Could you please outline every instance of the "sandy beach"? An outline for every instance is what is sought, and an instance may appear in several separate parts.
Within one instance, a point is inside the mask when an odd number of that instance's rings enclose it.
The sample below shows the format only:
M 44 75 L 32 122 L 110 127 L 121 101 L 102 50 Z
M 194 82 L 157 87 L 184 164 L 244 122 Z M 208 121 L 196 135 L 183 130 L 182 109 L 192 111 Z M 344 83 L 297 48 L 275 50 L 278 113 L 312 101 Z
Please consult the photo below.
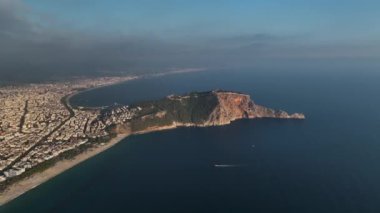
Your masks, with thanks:
M 171 130 L 179 127 L 175 125 L 167 125 L 169 126 L 158 127 L 154 127 L 144 130 L 132 133 L 127 133 L 119 134 L 108 142 L 101 146 L 91 148 L 69 160 L 58 161 L 55 165 L 39 173 L 36 173 L 14 184 L 9 186 L 0 196 L 0 205 L 3 205 L 9 202 L 30 190 L 71 168 L 100 153 L 108 149 L 124 139 L 131 135 L 138 135 L 145 134 L 153 132 Z
M 130 135 L 132 133 L 125 133 L 123 134 L 119 134 L 114 138 L 109 141 L 102 146 L 91 148 L 69 160 L 65 160 L 57 162 L 54 166 L 50 167 L 42 172 L 36 173 L 21 180 L 9 186 L 4 192 L 0 193 L 0 206 L 14 199 L 32 189 L 69 169 L 90 158 L 106 150 Z M 70 103 L 70 99 L 75 96 L 84 92 L 109 86 L 124 83 L 128 81 L 138 79 L 143 76 L 131 76 L 121 81 L 112 84 L 108 84 L 90 88 L 88 88 L 82 91 L 77 91 L 73 93 L 69 94 L 65 97 L 65 101 L 68 107 L 72 109 L 73 108 Z M 151 75 L 148 76 L 159 76 L 182 73 L 203 71 L 205 69 L 182 69 L 184 70 L 179 70 Z M 170 126 L 160 127 L 156 127 L 134 133 L 135 134 L 144 134 L 150 132 L 165 130 L 176 128 L 175 124 Z
M 166 126 L 160 127 L 155 127 L 133 133 L 129 133 L 119 134 L 108 142 L 95 148 L 91 148 L 80 154 L 71 159 L 60 161 L 53 166 L 39 173 L 36 173 L 14 184 L 9 186 L 0 196 L 0 205 L 3 205 L 9 202 L 30 190 L 71 168 L 104 151 L 108 149 L 124 139 L 131 135 L 137 135 L 160 131 L 163 131 L 177 128 L 177 125 L 170 125 Z
M 55 165 L 47 169 L 42 172 L 34 174 L 12 185 L 5 191 L 0 195 L 0 206 L 14 199 L 37 186 L 60 174 L 65 171 L 92 157 L 99 153 L 104 151 L 113 146 L 128 136 L 130 134 L 119 134 L 119 135 L 103 145 L 104 146 L 99 146 L 95 148 L 91 148 L 69 160 L 58 161 Z

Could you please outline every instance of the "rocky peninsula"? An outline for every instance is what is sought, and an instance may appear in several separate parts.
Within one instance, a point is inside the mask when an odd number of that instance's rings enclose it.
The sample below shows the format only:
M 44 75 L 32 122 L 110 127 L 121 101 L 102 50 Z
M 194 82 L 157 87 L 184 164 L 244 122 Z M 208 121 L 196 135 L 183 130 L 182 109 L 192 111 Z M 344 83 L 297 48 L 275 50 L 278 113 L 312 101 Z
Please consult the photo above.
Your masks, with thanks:
M 123 117 L 123 111 L 129 113 L 133 111 L 135 115 L 131 119 L 113 126 L 112 128 L 115 133 L 123 133 L 127 132 L 132 134 L 165 129 L 169 129 L 179 127 L 187 127 L 191 126 L 202 127 L 227 125 L 236 120 L 243 119 L 265 118 L 284 119 L 305 119 L 305 115 L 301 113 L 288 114 L 287 112 L 280 110 L 276 110 L 256 104 L 248 95 L 236 92 L 218 90 L 203 92 L 195 92 L 180 96 L 175 95 L 171 95 L 159 100 L 140 103 L 126 108 L 126 106 L 116 106 L 102 111 L 103 123 L 110 119 L 115 120 L 119 117 Z

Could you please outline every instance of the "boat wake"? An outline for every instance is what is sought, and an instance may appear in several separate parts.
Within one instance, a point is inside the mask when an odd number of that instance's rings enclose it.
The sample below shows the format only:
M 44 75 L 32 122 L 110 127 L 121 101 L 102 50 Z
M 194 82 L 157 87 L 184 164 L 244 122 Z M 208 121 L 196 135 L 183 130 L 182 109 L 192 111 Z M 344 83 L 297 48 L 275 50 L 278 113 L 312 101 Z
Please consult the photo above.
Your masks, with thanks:
M 239 167 L 243 167 L 247 165 L 239 164 L 215 164 L 214 167 L 219 168 L 226 168 Z

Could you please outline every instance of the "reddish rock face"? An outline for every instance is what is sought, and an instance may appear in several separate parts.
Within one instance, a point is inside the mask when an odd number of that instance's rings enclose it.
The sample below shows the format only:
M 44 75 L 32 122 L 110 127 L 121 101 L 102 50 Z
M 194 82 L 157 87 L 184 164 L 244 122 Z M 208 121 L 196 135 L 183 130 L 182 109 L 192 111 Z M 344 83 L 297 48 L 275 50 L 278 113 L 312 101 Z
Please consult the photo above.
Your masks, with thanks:
M 232 121 L 245 118 L 267 118 L 290 119 L 305 119 L 304 115 L 300 113 L 297 113 L 290 115 L 284 111 L 279 110 L 275 110 L 258 105 L 255 104 L 251 99 L 249 95 L 232 92 L 213 91 L 213 94 L 217 96 L 218 100 L 218 104 L 210 115 L 209 119 L 206 123 L 209 125 L 221 125 L 228 124 Z

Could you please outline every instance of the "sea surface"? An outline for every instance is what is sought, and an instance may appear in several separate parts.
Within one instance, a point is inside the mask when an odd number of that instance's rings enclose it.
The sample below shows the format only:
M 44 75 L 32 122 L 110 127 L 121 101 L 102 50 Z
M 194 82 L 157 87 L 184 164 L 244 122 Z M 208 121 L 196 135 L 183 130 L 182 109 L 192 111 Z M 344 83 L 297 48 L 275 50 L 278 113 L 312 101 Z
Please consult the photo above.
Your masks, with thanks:
M 200 91 L 216 89 L 233 90 L 250 94 L 256 103 L 290 112 L 304 112 L 307 120 L 280 120 L 262 119 L 237 121 L 228 126 L 204 128 L 184 128 L 129 137 L 108 150 L 50 180 L 0 208 L 0 212 L 30 213 L 117 212 L 177 212 L 181 213 L 210 212 L 282 212 L 334 212 L 355 213 L 380 212 L 380 72 L 370 71 L 296 71 L 218 70 L 204 72 L 170 75 L 152 78 L 146 78 L 83 93 L 73 98 L 72 102 L 77 105 L 94 106 L 111 105 L 115 103 L 128 104 L 145 100 L 157 99 L 173 93 L 180 94 L 192 91 Z

